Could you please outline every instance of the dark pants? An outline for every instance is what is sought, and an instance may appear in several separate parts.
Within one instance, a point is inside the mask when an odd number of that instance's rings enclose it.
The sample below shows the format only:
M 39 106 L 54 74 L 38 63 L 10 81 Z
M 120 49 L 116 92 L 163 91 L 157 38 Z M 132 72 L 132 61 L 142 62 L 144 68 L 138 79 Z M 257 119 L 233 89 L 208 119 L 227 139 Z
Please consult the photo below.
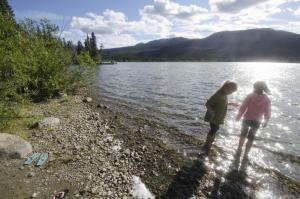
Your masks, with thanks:
M 219 124 L 215 124 L 210 122 L 210 129 L 209 134 L 216 136 L 215 135 L 217 131 L 218 131 L 220 127 Z
M 256 133 L 260 126 L 261 121 L 251 120 L 243 120 L 242 125 L 241 134 L 238 148 L 237 153 L 237 155 L 240 155 L 242 150 L 243 145 L 246 137 L 248 138 L 248 141 L 247 142 L 244 156 L 247 157 L 250 150 L 253 144 L 253 143 L 255 136 Z
M 260 126 L 260 121 L 252 120 L 243 120 L 242 124 L 241 135 L 241 136 L 249 138 L 247 139 L 253 142 L 255 135 Z
M 216 133 L 219 129 L 219 127 L 220 129 L 219 124 L 215 124 L 210 122 L 210 130 L 207 136 L 204 148 L 208 150 L 211 148 L 212 144 L 214 141 Z

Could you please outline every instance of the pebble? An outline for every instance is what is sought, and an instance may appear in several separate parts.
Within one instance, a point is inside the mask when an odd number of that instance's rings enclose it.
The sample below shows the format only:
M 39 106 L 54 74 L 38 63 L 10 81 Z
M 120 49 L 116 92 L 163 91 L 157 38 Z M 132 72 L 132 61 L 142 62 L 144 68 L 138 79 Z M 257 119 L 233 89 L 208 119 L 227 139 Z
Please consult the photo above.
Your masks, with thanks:
M 124 152 L 125 155 L 128 156 L 130 155 L 130 150 L 128 149 L 127 148 Z
M 36 198 L 38 194 L 37 193 L 33 193 L 31 196 L 31 198 Z
M 91 193 L 94 194 L 98 194 L 99 193 L 100 187 L 94 187 L 91 189 Z
M 29 178 L 36 176 L 35 175 L 35 173 L 34 172 L 30 172 L 27 176 Z
M 83 102 L 89 103 L 93 101 L 91 97 L 87 97 L 83 99 Z

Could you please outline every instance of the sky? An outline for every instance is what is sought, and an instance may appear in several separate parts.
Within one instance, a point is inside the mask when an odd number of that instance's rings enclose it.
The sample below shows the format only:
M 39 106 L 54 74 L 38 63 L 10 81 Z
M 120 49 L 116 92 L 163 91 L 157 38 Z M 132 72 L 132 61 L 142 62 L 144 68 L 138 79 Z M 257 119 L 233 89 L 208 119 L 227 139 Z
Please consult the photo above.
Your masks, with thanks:
M 256 28 L 272 28 L 278 30 L 284 30 L 300 34 L 300 0 L 7 0 L 13 9 L 18 20 L 29 18 L 37 20 L 46 17 L 54 23 L 60 26 L 62 36 L 69 40 L 76 42 L 79 40 L 83 41 L 86 37 L 86 35 L 92 32 L 96 34 L 98 45 L 103 44 L 104 48 L 112 48 L 132 45 L 157 39 L 177 37 L 196 38 L 203 38 L 215 32 L 223 31 L 242 30 Z

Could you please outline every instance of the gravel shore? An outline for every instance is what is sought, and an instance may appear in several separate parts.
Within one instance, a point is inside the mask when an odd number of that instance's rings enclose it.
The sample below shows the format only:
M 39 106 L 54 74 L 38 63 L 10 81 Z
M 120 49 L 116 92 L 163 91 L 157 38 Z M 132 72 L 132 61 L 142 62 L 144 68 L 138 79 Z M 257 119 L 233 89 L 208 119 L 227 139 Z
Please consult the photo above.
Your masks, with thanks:
M 157 198 L 170 198 L 167 193 L 174 177 L 185 161 L 174 151 L 168 148 L 159 140 L 145 135 L 142 129 L 130 129 L 118 122 L 119 118 L 106 106 L 92 102 L 88 102 L 82 94 L 59 99 L 54 99 L 49 102 L 40 104 L 28 114 L 59 118 L 60 122 L 59 126 L 55 128 L 32 129 L 32 135 L 28 140 L 32 145 L 34 152 L 49 152 L 49 160 L 41 167 L 23 165 L 24 160 L 3 160 L 0 165 L 0 187 L 1 199 L 22 198 L 49 198 L 54 192 L 69 189 L 68 198 L 98 198 L 119 199 L 133 198 L 137 195 L 133 191 L 133 177 L 137 175 Z M 193 192 L 194 198 L 205 198 L 201 192 Z

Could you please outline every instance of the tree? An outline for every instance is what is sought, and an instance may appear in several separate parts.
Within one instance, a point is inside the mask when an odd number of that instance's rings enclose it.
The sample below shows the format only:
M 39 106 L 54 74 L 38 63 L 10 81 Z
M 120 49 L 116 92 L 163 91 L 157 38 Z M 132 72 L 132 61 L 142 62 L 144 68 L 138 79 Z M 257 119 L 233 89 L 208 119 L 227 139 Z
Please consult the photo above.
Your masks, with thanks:
M 1 14 L 4 18 L 8 18 L 12 19 L 14 18 L 14 14 L 12 9 L 8 3 L 8 1 L 6 0 L 0 0 L 0 16 Z
M 72 41 L 67 41 L 66 46 L 66 48 L 73 50 L 73 45 Z
M 78 55 L 82 52 L 84 51 L 84 47 L 82 43 L 80 42 L 82 41 L 78 41 L 77 46 L 77 53 Z
M 64 37 L 61 42 L 62 42 L 63 47 L 65 47 L 66 49 L 67 43 L 65 39 Z
M 90 52 L 90 39 L 88 34 L 87 33 L 87 37 L 85 41 L 84 42 L 85 47 L 85 51 Z
M 93 60 L 96 61 L 97 61 L 98 57 L 97 55 L 98 55 L 97 43 L 95 34 L 94 33 L 94 32 L 91 33 L 90 44 L 90 54 Z

